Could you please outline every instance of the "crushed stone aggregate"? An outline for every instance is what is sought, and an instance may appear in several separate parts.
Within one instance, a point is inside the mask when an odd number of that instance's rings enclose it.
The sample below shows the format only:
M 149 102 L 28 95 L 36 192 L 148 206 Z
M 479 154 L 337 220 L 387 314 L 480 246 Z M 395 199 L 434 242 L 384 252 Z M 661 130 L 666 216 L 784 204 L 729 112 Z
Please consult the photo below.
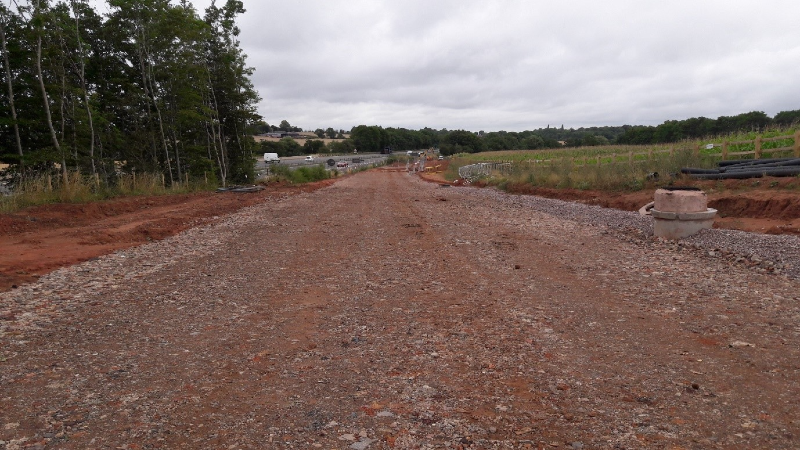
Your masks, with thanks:
M 325 189 L 271 200 L 166 239 L 58 270 L 0 296 L 0 448 L 360 448 L 364 449 L 647 448 L 797 448 L 800 444 L 800 283 L 797 279 L 797 239 L 710 230 L 678 243 L 654 239 L 647 219 L 634 214 L 483 189 L 441 187 L 402 173 L 371 171 L 348 177 Z

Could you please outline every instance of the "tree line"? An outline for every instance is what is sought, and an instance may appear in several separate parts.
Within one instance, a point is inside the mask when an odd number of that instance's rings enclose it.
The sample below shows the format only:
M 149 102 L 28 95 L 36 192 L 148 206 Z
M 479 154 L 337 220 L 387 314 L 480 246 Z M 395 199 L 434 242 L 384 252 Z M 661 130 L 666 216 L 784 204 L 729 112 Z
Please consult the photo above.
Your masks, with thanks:
M 679 121 L 671 120 L 657 126 L 610 126 L 577 128 L 549 127 L 519 132 L 497 131 L 493 132 L 423 128 L 419 130 L 360 125 L 350 129 L 350 138 L 325 144 L 321 141 L 307 140 L 302 147 L 290 138 L 285 138 L 279 142 L 262 142 L 263 151 L 277 152 L 282 156 L 290 156 L 326 152 L 349 153 L 356 149 L 367 152 L 379 152 L 386 148 L 399 151 L 436 147 L 445 155 L 507 150 L 531 150 L 549 148 L 629 144 L 643 145 L 674 142 L 755 130 L 762 131 L 770 127 L 787 127 L 800 124 L 800 110 L 780 112 L 771 118 L 762 112 L 753 112 L 732 116 L 722 116 L 717 119 L 693 118 Z M 344 130 L 336 131 L 329 127 L 326 132 L 319 128 L 315 132 L 318 137 L 343 138 Z
M 747 131 L 762 131 L 770 127 L 788 127 L 800 123 L 800 110 L 778 112 L 773 118 L 760 111 L 755 111 L 734 116 L 721 116 L 716 119 L 701 117 L 667 121 L 657 126 L 626 126 L 625 133 L 617 138 L 617 143 L 630 144 L 650 144 L 678 142 L 687 139 L 697 139 L 717 135 L 724 135 Z
M 226 0 L 222 6 L 209 6 L 201 17 L 188 0 L 173 4 L 168 0 L 106 0 L 107 13 L 101 16 L 88 0 L 29 0 L 0 6 L 0 37 L 2 93 L 0 97 L 0 162 L 10 164 L 15 175 L 34 174 L 60 170 L 62 174 L 75 170 L 112 184 L 119 174 L 139 171 L 163 174 L 167 182 L 177 183 L 189 177 L 211 178 L 223 184 L 253 179 L 253 158 L 257 147 L 246 129 L 261 118 L 255 111 L 259 97 L 250 80 L 254 69 L 248 67 L 237 37 L 236 17 L 245 12 L 242 1 Z

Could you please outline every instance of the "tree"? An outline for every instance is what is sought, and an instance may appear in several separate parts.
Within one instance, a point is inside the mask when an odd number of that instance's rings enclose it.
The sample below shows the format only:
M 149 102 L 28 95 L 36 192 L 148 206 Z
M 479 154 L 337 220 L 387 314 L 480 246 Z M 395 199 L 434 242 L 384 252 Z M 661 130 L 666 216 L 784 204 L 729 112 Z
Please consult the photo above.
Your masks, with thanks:
M 219 138 L 224 157 L 228 158 L 232 180 L 239 182 L 254 179 L 254 142 L 245 136 L 244 131 L 247 126 L 260 118 L 256 112 L 255 106 L 260 99 L 250 80 L 253 70 L 245 65 L 246 57 L 239 46 L 238 36 L 239 30 L 235 23 L 236 16 L 245 12 L 242 1 L 237 0 L 227 0 L 224 6 L 219 8 L 212 4 L 206 11 L 205 20 L 211 30 L 210 38 L 207 42 L 206 58 L 209 75 L 211 98 L 218 124 Z
M 70 0 L 75 22 L 75 32 L 77 48 L 76 57 L 78 61 L 75 68 L 79 75 L 80 91 L 85 109 L 90 134 L 89 143 L 89 157 L 91 165 L 91 171 L 92 175 L 97 175 L 97 165 L 95 159 L 95 132 L 93 116 L 94 114 L 89 102 L 89 92 L 86 81 L 86 71 L 87 49 L 81 37 L 82 32 L 81 23 L 85 16 L 90 16 L 94 12 L 88 4 L 82 1 Z
M 800 124 L 800 110 L 793 110 L 789 111 L 782 111 L 775 115 L 773 119 L 775 124 L 781 126 L 789 126 L 793 125 Z
M 680 122 L 681 129 L 684 136 L 688 138 L 700 138 L 713 134 L 715 123 L 713 119 L 702 117 L 692 118 Z
M 735 117 L 737 123 L 738 131 L 759 131 L 763 130 L 772 124 L 772 119 L 762 111 L 754 111 L 746 113 L 740 114 Z
M 474 133 L 463 130 L 457 130 L 449 133 L 442 139 L 442 144 L 440 150 L 442 154 L 449 155 L 459 153 L 475 153 L 485 151 L 486 147 L 482 139 Z
M 526 138 L 522 142 L 522 147 L 525 149 L 538 149 L 544 147 L 544 141 L 542 137 L 535 134 L 533 134 Z
M 328 143 L 328 151 L 332 153 L 339 153 L 346 154 L 353 153 L 356 147 L 352 140 L 353 139 L 344 139 L 342 140 L 332 141 Z
M 304 142 L 303 148 L 303 154 L 316 154 L 320 153 L 325 149 L 325 145 L 324 141 L 318 140 L 309 139 Z
M 46 123 L 54 149 L 60 155 L 61 159 L 62 173 L 66 181 L 67 173 L 66 159 L 55 129 L 53 123 L 50 105 L 50 99 L 45 85 L 44 74 L 42 68 L 42 46 L 43 36 L 45 32 L 45 24 L 48 18 L 47 9 L 47 4 L 42 5 L 41 0 L 36 0 L 32 14 L 32 22 L 34 25 L 36 40 L 36 51 L 35 60 L 36 74 L 42 99 Z
M 617 138 L 617 143 L 623 144 L 640 145 L 654 143 L 653 138 L 655 127 L 649 126 L 632 126 L 625 131 L 625 133 Z
M 684 138 L 680 124 L 676 121 L 668 121 L 656 127 L 652 139 L 656 143 L 665 143 L 676 142 Z
M 333 128 L 329 127 L 325 130 L 325 134 L 329 139 L 333 139 L 337 137 L 337 132 Z
M 31 171 L 50 172 L 58 161 L 65 172 L 68 164 L 83 173 L 102 175 L 105 182 L 113 182 L 118 171 L 162 172 L 167 180 L 178 182 L 186 175 L 205 176 L 225 182 L 252 179 L 255 144 L 249 136 L 254 130 L 269 131 L 269 125 L 261 121 L 254 108 L 259 99 L 250 81 L 252 69 L 247 67 L 237 37 L 236 17 L 244 12 L 241 1 L 226 0 L 223 6 L 210 6 L 203 20 L 187 0 L 173 6 L 171 0 L 108 0 L 109 12 L 103 19 L 88 0 L 36 0 L 25 3 L 14 12 L 0 4 L 0 44 L 4 93 L 0 98 L 0 159 Z
M 247 133 L 253 135 L 259 135 L 268 133 L 272 131 L 272 127 L 263 120 L 259 120 L 247 127 Z
M 7 89 L 9 109 L 11 116 L 12 127 L 14 131 L 15 141 L 18 157 L 19 155 L 19 163 L 23 165 L 23 158 L 24 154 L 20 134 L 17 114 L 14 99 L 14 91 L 10 66 L 10 59 L 7 41 L 6 29 L 8 25 L 5 23 L 13 17 L 10 10 L 0 3 L 0 50 L 3 56 L 3 64 L 5 73 Z
M 289 137 L 285 137 L 278 141 L 262 141 L 260 144 L 260 151 L 263 153 L 276 153 L 281 157 L 298 156 L 303 154 L 303 148 L 293 139 Z
M 356 148 L 360 152 L 379 152 L 387 145 L 386 132 L 381 126 L 372 126 L 360 125 L 353 128 L 350 133 L 350 136 Z
M 491 151 L 510 150 L 519 148 L 520 144 L 518 138 L 513 134 L 502 131 L 500 132 L 492 132 L 484 134 L 484 142 L 487 150 Z

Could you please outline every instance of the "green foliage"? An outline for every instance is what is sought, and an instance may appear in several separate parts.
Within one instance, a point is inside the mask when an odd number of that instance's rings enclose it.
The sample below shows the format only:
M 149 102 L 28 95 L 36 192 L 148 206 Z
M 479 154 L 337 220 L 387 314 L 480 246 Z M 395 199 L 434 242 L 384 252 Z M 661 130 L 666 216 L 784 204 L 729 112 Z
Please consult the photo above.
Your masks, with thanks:
M 532 134 L 522 140 L 522 145 L 523 149 L 528 149 L 530 150 L 543 148 L 545 147 L 545 143 L 544 139 L 540 135 Z
M 482 138 L 471 132 L 463 130 L 457 130 L 451 132 L 444 136 L 440 149 L 441 153 L 446 156 L 461 153 L 477 153 L 486 150 L 486 145 Z
M 596 145 L 603 145 L 592 142 L 599 140 L 601 136 L 609 142 L 615 142 L 618 136 L 624 134 L 627 126 L 582 127 L 577 129 L 570 128 L 565 129 L 562 124 L 560 128 L 552 127 L 542 128 L 531 131 L 520 132 L 520 136 L 535 135 L 543 139 L 543 144 L 539 147 L 528 147 L 528 149 L 541 148 L 557 148 L 562 146 L 559 141 L 567 142 L 567 146 L 574 147 Z M 588 136 L 589 139 L 584 142 Z
M 352 128 L 350 135 L 356 149 L 361 152 L 380 152 L 387 143 L 387 135 L 386 130 L 379 126 L 372 126 L 360 125 Z
M 755 111 L 734 116 L 720 116 L 716 120 L 703 117 L 667 121 L 655 127 L 649 126 L 640 126 L 628 127 L 624 134 L 617 138 L 616 143 L 639 145 L 661 143 L 672 143 L 687 139 L 696 139 L 705 138 L 715 135 L 727 135 L 751 131 L 758 132 L 765 132 L 770 126 L 789 126 L 800 120 L 800 110 L 795 111 L 784 111 L 771 118 L 761 111 Z
M 342 140 L 333 141 L 329 142 L 327 146 L 330 153 L 348 154 L 353 152 L 356 148 L 354 142 L 350 139 L 346 139 Z
M 428 128 L 420 130 L 410 130 L 403 128 L 385 128 L 378 126 L 373 126 L 359 125 L 351 130 L 350 137 L 355 145 L 359 152 L 381 152 L 385 147 L 389 147 L 394 151 L 401 151 L 425 149 L 438 146 L 440 141 L 440 133 Z M 342 137 L 341 129 L 337 136 Z
M 88 176 L 76 171 L 69 171 L 65 174 L 57 173 L 18 177 L 14 184 L 14 195 L 0 197 L 0 213 L 11 213 L 27 207 L 55 203 L 82 203 L 96 201 L 120 196 L 143 195 L 158 195 L 196 192 L 214 189 L 218 186 L 213 179 L 197 178 L 190 178 L 188 183 L 175 184 L 168 186 L 163 174 L 153 173 L 123 174 L 114 178 L 110 183 L 102 183 L 99 177 Z
M 14 11 L 2 6 L 3 31 L 9 45 L 3 61 L 12 74 L 10 91 L 6 70 L 0 71 L 3 93 L 0 97 L 0 161 L 11 163 L 28 177 L 49 173 L 56 166 L 98 176 L 101 183 L 112 187 L 117 171 L 162 173 L 167 185 L 180 184 L 186 175 L 217 179 L 223 183 L 252 181 L 255 142 L 242 138 L 243 133 L 257 134 L 271 129 L 254 111 L 259 98 L 251 83 L 252 69 L 247 67 L 237 39 L 236 17 L 245 12 L 241 1 L 229 0 L 210 6 L 202 19 L 189 3 L 176 5 L 167 0 L 109 0 L 105 17 L 98 14 L 87 0 L 30 3 Z M 42 45 L 42 91 L 35 63 L 39 41 Z M 18 149 L 12 129 L 18 128 L 23 151 Z M 12 98 L 18 119 L 8 114 Z M 48 119 L 42 105 L 49 104 L 53 115 Z
M 258 120 L 250 125 L 246 128 L 246 134 L 251 135 L 260 135 L 268 133 L 272 131 L 273 127 L 268 124 L 262 120 Z
M 552 164 L 530 163 L 520 163 L 513 165 L 511 171 L 495 180 L 506 180 L 511 185 L 525 184 L 540 187 L 561 188 L 572 188 L 584 190 L 629 191 L 636 191 L 652 187 L 657 184 L 668 184 L 673 176 L 678 176 L 681 167 L 707 164 L 702 157 L 695 157 L 691 151 L 678 151 L 671 155 L 667 153 L 654 155 L 651 159 L 635 161 L 632 165 L 627 159 L 601 164 L 590 164 L 564 159 Z M 660 178 L 656 180 L 648 174 L 658 173 Z
M 320 153 L 326 149 L 325 143 L 320 140 L 315 140 L 309 139 L 304 142 L 303 148 L 303 153 L 308 154 L 316 154 Z
M 318 181 L 331 178 L 332 174 L 324 168 L 322 164 L 310 167 L 304 166 L 296 169 L 292 169 L 287 166 L 281 165 L 271 166 L 271 176 L 278 179 L 283 179 L 296 184 Z
M 291 132 L 301 132 L 303 128 L 292 126 L 286 119 L 282 120 L 277 128 L 278 131 Z
M 791 111 L 783 111 L 776 114 L 773 120 L 776 125 L 781 126 L 800 126 L 800 110 L 793 110 Z
M 303 147 L 298 144 L 295 140 L 289 137 L 285 137 L 276 142 L 274 141 L 262 141 L 260 144 L 260 153 L 277 153 L 279 157 L 299 156 L 303 154 Z
M 396 163 L 400 163 L 404 164 L 412 160 L 412 158 L 404 154 L 392 154 L 387 157 L 386 162 L 387 165 L 395 164 Z

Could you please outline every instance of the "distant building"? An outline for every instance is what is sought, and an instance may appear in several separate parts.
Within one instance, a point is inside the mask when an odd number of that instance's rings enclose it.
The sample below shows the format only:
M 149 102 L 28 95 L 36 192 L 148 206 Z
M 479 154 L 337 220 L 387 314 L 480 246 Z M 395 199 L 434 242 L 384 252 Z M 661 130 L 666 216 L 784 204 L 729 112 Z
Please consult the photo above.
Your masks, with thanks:
M 264 136 L 272 138 L 281 138 L 288 137 L 297 138 L 302 137 L 301 133 L 295 132 L 275 131 L 277 132 L 271 132 L 264 134 Z

